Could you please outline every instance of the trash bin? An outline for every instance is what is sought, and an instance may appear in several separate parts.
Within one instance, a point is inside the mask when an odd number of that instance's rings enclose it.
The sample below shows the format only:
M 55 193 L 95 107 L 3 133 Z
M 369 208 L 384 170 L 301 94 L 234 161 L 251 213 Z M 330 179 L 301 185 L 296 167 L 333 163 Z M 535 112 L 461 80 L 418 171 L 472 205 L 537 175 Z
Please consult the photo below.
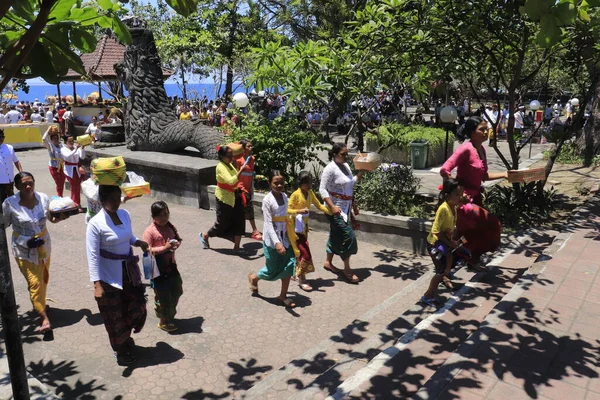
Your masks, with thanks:
M 427 167 L 428 151 L 428 140 L 416 140 L 411 142 L 410 146 L 411 148 L 411 164 L 413 169 L 424 169 Z

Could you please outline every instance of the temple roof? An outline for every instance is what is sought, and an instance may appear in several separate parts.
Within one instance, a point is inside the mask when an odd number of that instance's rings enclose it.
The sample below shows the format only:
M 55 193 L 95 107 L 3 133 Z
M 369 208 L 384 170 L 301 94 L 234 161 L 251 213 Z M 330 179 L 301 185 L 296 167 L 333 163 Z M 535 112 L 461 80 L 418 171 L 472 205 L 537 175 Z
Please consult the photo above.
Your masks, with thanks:
M 105 34 L 98 40 L 96 48 L 93 52 L 80 55 L 84 68 L 87 73 L 85 78 L 77 72 L 70 69 L 63 79 L 65 81 L 81 81 L 85 80 L 100 81 L 119 81 L 114 69 L 114 65 L 122 61 L 124 57 L 125 46 L 116 39 Z M 163 78 L 166 79 L 173 73 L 163 67 Z

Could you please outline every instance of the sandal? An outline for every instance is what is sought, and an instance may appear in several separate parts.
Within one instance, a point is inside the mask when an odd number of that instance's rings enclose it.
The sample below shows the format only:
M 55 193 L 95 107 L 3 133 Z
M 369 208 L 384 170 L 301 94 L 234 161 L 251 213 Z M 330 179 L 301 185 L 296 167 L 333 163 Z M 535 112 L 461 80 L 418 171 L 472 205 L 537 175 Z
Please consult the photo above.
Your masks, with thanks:
M 258 294 L 258 286 L 253 282 L 252 275 L 254 274 L 250 273 L 248 276 L 250 291 L 251 289 L 252 294 Z
M 208 240 L 206 240 L 203 238 L 203 234 L 202 231 L 199 235 L 199 238 L 202 244 L 204 249 L 210 249 L 210 246 Z
M 178 328 L 178 327 L 172 323 L 162 324 L 158 323 L 158 328 L 166 332 L 173 332 L 179 329 Z
M 251 238 L 255 240 L 261 241 L 263 238 L 262 234 L 261 233 L 257 231 L 253 231 L 251 235 Z
M 333 266 L 331 263 L 330 266 L 323 265 L 323 268 L 326 270 L 335 274 L 339 274 L 341 272 L 338 268 Z
M 287 298 L 283 300 L 279 298 L 277 299 L 279 303 L 279 304 L 287 308 L 295 308 L 296 306 L 296 305 L 291 299 Z
M 427 298 L 424 296 L 422 296 L 420 300 L 420 302 L 424 303 L 427 305 L 432 306 L 436 306 L 438 302 L 439 303 L 437 299 L 435 297 L 433 298 Z
M 312 286 L 305 282 L 301 282 L 303 283 L 299 283 L 299 287 L 303 290 L 307 292 L 311 292 L 313 290 Z
M 359 283 L 360 279 L 354 274 L 352 273 L 348 274 L 345 270 L 343 273 L 344 278 L 350 283 Z

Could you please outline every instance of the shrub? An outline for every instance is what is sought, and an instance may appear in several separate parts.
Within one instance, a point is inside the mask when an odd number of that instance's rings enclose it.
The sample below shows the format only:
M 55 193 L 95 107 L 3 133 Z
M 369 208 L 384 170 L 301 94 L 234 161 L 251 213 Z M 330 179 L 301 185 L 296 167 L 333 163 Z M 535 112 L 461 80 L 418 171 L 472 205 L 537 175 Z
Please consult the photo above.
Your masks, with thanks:
M 446 137 L 446 133 L 445 129 L 427 127 L 415 124 L 407 125 L 395 122 L 382 125 L 379 129 L 379 135 L 381 139 L 381 145 L 385 148 L 395 145 L 401 148 L 408 149 L 412 141 L 425 139 L 429 142 L 430 148 L 435 149 L 444 148 Z M 369 132 L 366 137 L 371 140 L 377 140 L 377 135 Z M 454 133 L 450 132 L 448 138 L 449 143 L 453 143 L 455 139 Z
M 253 145 L 253 154 L 256 158 L 256 173 L 268 176 L 271 170 L 276 169 L 281 171 L 285 174 L 289 184 L 293 184 L 298 173 L 309 163 L 318 160 L 317 151 L 323 149 L 319 142 L 319 137 L 313 132 L 301 130 L 296 120 L 290 119 L 277 118 L 272 122 L 257 114 L 250 114 L 250 116 L 244 119 L 242 129 L 235 127 L 229 128 L 232 133 L 224 138 L 224 144 L 245 138 L 251 141 Z
M 361 181 L 355 188 L 355 198 L 358 204 L 359 208 L 375 212 L 409 216 L 414 217 L 426 217 L 424 208 L 419 200 L 415 197 L 416 192 L 420 185 L 420 179 L 414 176 L 411 168 L 402 165 L 394 164 L 387 166 L 383 166 L 372 172 L 365 175 Z
M 566 164 L 584 165 L 584 156 L 580 154 L 576 145 L 574 142 L 568 142 L 563 145 L 559 154 L 556 160 L 557 163 Z M 592 166 L 600 166 L 600 156 L 597 155 L 592 158 Z M 552 149 L 544 151 L 544 159 L 549 159 L 551 155 L 553 150 Z
M 513 185 L 507 186 L 496 185 L 486 193 L 484 204 L 486 209 L 497 216 L 504 225 L 512 227 L 516 227 L 523 224 L 530 225 L 534 225 L 548 220 L 555 209 L 557 204 L 556 195 L 556 191 L 553 187 L 549 190 L 544 190 L 542 195 L 539 194 L 536 187 L 538 182 L 533 182 L 526 184 L 520 184 L 517 192 Z

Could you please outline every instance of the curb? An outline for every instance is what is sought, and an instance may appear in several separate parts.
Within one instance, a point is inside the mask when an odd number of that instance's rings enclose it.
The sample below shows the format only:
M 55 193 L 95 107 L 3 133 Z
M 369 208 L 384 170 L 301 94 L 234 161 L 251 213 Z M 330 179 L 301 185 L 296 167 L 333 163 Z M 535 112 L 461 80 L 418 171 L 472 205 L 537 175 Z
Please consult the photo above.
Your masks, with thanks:
M 487 340 L 489 332 L 504 320 L 499 317 L 509 309 L 511 303 L 520 298 L 527 288 L 546 267 L 547 262 L 566 245 L 572 234 L 570 231 L 574 228 L 574 220 L 592 204 L 600 204 L 600 187 L 597 183 L 592 190 L 595 194 L 588 199 L 579 209 L 573 213 L 573 217 L 567 222 L 553 241 L 537 258 L 525 274 L 520 277 L 518 282 L 514 286 L 497 304 L 481 323 L 478 329 L 465 340 L 437 371 L 416 393 L 412 398 L 424 400 L 437 398 L 443 391 L 462 370 L 461 364 L 469 359 L 480 345 Z

